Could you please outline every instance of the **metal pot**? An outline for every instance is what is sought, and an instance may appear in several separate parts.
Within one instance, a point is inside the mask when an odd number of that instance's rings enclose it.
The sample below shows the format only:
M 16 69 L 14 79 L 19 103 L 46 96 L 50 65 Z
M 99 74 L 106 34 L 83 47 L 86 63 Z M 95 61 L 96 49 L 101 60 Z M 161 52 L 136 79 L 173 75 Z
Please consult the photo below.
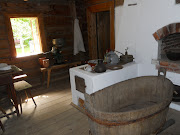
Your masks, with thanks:
M 120 61 L 124 62 L 122 63 L 127 63 L 132 62 L 134 58 L 133 59 L 133 55 L 124 55 L 120 56 Z
M 121 53 L 122 55 L 120 57 L 120 61 L 124 63 L 128 63 L 133 61 L 134 57 L 133 59 L 133 55 L 128 55 L 128 51 L 127 53 L 128 48 L 126 49 L 124 50 L 126 50 L 125 55 Z
M 178 52 L 166 51 L 166 55 L 169 60 L 176 61 L 180 60 L 180 52 Z

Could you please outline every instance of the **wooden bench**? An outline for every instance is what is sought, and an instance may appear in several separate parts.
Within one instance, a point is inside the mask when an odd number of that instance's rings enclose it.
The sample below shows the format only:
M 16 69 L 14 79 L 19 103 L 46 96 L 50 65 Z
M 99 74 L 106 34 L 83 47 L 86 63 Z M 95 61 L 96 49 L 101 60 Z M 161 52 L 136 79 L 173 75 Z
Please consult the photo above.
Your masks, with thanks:
M 43 80 L 44 82 L 46 71 L 47 73 L 47 88 L 49 88 L 51 73 L 51 71 L 55 69 L 59 69 L 67 67 L 76 66 L 81 64 L 81 63 L 79 60 L 78 62 L 66 63 L 67 64 L 54 65 L 47 68 L 40 68 L 40 69 L 43 74 Z

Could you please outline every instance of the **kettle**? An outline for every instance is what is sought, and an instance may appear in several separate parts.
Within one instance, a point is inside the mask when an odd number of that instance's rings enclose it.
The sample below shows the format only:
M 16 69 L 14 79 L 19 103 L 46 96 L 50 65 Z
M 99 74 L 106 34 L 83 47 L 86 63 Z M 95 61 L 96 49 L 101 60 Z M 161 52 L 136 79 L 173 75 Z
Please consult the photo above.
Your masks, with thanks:
M 107 62 L 107 64 L 114 65 L 119 63 L 119 58 L 117 54 L 113 51 L 109 51 L 111 52 L 106 53 L 104 60 L 105 58 L 105 62 Z
M 106 71 L 106 67 L 102 59 L 99 59 L 97 64 L 94 69 L 95 72 L 100 73 L 105 72 Z

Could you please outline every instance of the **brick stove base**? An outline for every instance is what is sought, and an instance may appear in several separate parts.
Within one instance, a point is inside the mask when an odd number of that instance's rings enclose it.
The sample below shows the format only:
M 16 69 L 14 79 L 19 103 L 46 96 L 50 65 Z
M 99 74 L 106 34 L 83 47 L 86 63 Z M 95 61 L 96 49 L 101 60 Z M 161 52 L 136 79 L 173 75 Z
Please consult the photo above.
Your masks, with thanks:
M 180 61 L 175 62 L 177 61 L 163 60 L 153 60 L 153 64 L 155 64 L 157 69 L 161 67 L 165 68 L 167 71 L 176 73 L 180 74 Z M 154 62 L 155 61 L 157 62 Z

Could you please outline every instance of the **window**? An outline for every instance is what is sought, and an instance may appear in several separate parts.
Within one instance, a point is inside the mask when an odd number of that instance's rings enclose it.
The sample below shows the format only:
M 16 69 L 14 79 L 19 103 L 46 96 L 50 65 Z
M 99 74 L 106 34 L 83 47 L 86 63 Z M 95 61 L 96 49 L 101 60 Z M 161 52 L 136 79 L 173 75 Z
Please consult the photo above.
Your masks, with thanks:
M 5 14 L 7 27 L 8 29 L 8 37 L 11 49 L 11 56 L 14 57 L 19 57 L 28 56 L 41 53 L 47 51 L 46 39 L 45 36 L 43 23 L 42 18 L 42 16 L 37 14 L 15 14 L 17 15 L 11 14 Z
M 39 30 L 38 21 L 36 17 L 32 18 L 10 18 L 13 34 L 14 41 L 16 50 L 17 57 L 27 56 L 40 53 L 42 52 L 41 45 L 40 45 L 41 43 L 39 34 Z

